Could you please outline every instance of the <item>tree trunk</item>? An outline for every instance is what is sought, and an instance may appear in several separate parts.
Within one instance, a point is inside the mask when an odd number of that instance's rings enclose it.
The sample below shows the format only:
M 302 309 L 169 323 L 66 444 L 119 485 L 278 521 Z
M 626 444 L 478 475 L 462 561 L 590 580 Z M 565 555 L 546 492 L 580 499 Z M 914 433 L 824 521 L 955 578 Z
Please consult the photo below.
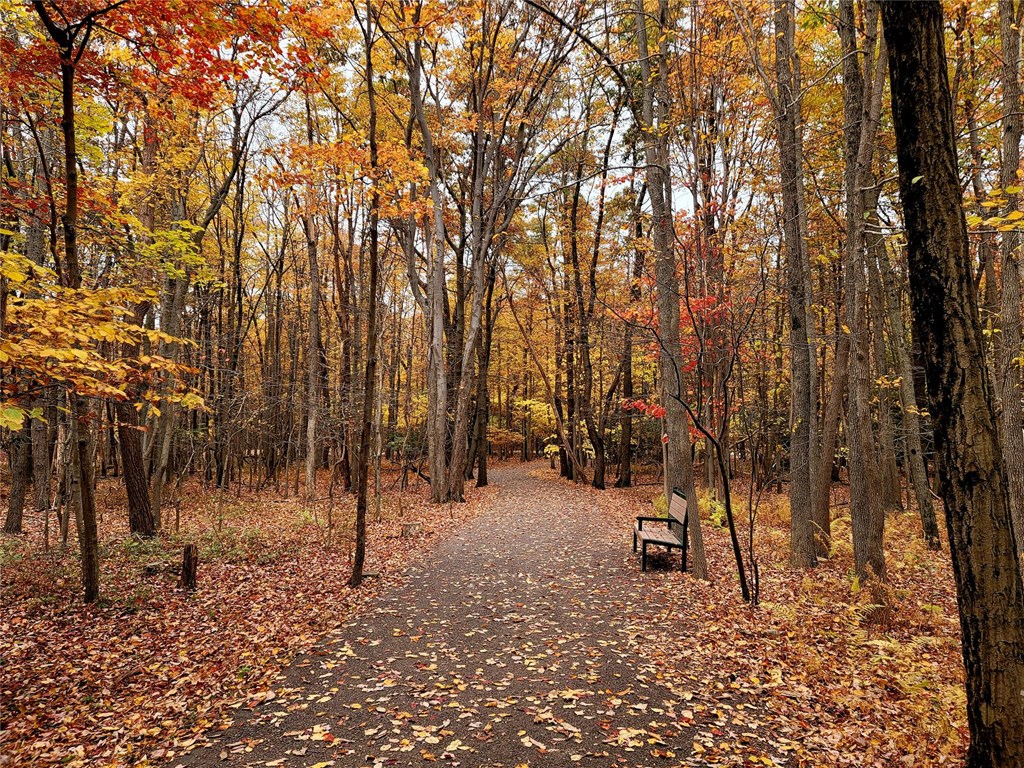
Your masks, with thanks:
M 632 469 L 631 465 L 632 449 L 632 431 L 633 423 L 631 410 L 623 409 L 620 414 L 620 424 L 621 428 L 618 455 L 617 477 L 615 483 L 615 487 L 622 488 L 632 486 Z M 623 401 L 629 401 L 633 396 L 632 336 L 632 325 L 627 321 L 624 328 L 623 351 Z
M 489 267 L 487 283 L 487 294 L 485 304 L 485 312 L 486 324 L 483 341 L 478 347 L 477 359 L 478 363 L 477 400 L 476 408 L 474 445 L 476 450 L 477 468 L 477 487 L 484 487 L 488 485 L 487 468 L 488 446 L 489 404 L 489 373 L 494 327 L 498 313 L 492 309 L 493 297 L 497 271 L 493 263 Z
M 979 316 L 958 172 L 952 102 L 947 76 L 941 2 L 933 0 L 913 3 L 887 2 L 882 5 L 888 55 L 901 196 L 906 224 L 911 296 L 915 333 L 922 345 L 938 460 L 940 493 L 944 501 L 959 605 L 966 679 L 968 723 L 971 737 L 967 768 L 999 768 L 1024 765 L 1024 707 L 1020 706 L 1024 683 L 1024 599 L 1019 556 L 1012 532 L 1009 485 L 1001 450 L 989 371 L 983 363 L 985 345 Z
M 415 219 L 409 221 L 410 230 L 403 242 L 410 285 L 423 310 L 428 347 L 427 388 L 427 435 L 431 498 L 436 503 L 447 501 L 449 495 L 446 446 L 448 419 L 448 390 L 445 366 L 444 317 L 446 290 L 444 261 L 445 243 L 444 203 L 442 199 L 439 161 L 434 147 L 432 131 L 426 114 L 421 83 L 423 69 L 422 42 L 415 40 L 408 63 L 409 87 L 412 113 L 420 130 L 423 156 L 429 175 L 429 191 L 432 207 L 431 220 L 434 228 L 426 234 L 425 252 L 429 255 L 425 291 L 421 290 L 416 264 Z
M 811 402 L 812 361 L 809 348 L 806 286 L 809 267 L 799 220 L 803 190 L 797 131 L 799 84 L 796 79 L 793 63 L 795 58 L 795 35 L 794 0 L 776 0 L 775 13 L 777 95 L 776 100 L 776 119 L 779 137 L 787 284 L 790 315 L 791 377 L 790 484 L 791 530 L 791 564 L 803 568 L 814 566 L 817 562 L 811 498 L 811 441 L 817 438 L 811 434 L 812 411 L 818 406 Z
M 78 499 L 76 521 L 82 565 L 83 594 L 85 602 L 95 602 L 99 597 L 99 545 L 94 490 L 93 454 L 91 449 L 90 428 L 92 420 L 86 399 L 69 391 L 68 395 L 71 405 L 69 420 L 73 444 L 74 466 L 76 473 Z
M 198 548 L 196 544 L 192 543 L 186 545 L 183 550 L 181 575 L 179 584 L 181 588 L 191 592 L 196 590 L 197 586 Z
M 642 3 L 638 3 L 636 13 L 638 28 L 639 63 L 643 88 L 641 122 L 646 159 L 646 180 L 651 207 L 651 233 L 654 249 L 658 320 L 659 364 L 667 441 L 665 453 L 665 485 L 667 494 L 678 486 L 688 498 L 695 498 L 689 422 L 683 403 L 684 397 L 682 355 L 679 332 L 680 316 L 680 288 L 676 272 L 675 237 L 672 210 L 669 137 L 667 119 L 669 109 L 668 50 L 669 9 L 667 0 L 659 0 L 656 33 L 659 49 L 653 57 L 648 50 L 648 14 Z M 694 514 L 688 527 L 693 573 L 698 578 L 707 579 L 707 564 L 699 516 Z M 651 60 L 658 66 L 652 74 Z
M 631 469 L 633 418 L 631 409 L 623 409 L 621 415 L 621 432 L 618 459 L 618 475 L 615 487 L 630 487 L 632 483 L 632 473 Z M 634 395 L 633 372 L 633 324 L 627 319 L 624 329 L 622 371 L 623 400 L 629 402 Z M 630 279 L 630 307 L 636 307 L 642 297 L 640 283 L 643 276 L 644 258 L 644 247 L 635 247 L 632 272 Z M 647 189 L 644 186 L 637 198 L 633 211 L 636 242 L 641 244 L 643 236 L 643 220 L 641 214 L 642 201 Z
M 870 356 L 864 250 L 865 246 L 864 219 L 868 209 L 868 188 L 872 181 L 872 161 L 884 81 L 884 55 L 875 52 L 878 39 L 878 10 L 873 3 L 864 12 L 864 38 L 858 42 L 853 0 L 840 0 L 839 32 L 843 51 L 843 82 L 845 129 L 845 168 L 846 226 L 847 232 L 845 273 L 847 333 L 851 336 L 846 430 L 850 489 L 850 509 L 856 573 L 861 579 L 871 576 L 885 579 L 885 564 L 883 547 L 884 513 L 878 500 L 870 404 Z
M 348 585 L 358 587 L 362 581 L 366 544 L 366 515 L 368 500 L 369 461 L 371 453 L 377 379 L 377 316 L 379 272 L 379 239 L 378 235 L 379 189 L 375 182 L 371 193 L 368 228 L 369 241 L 368 258 L 368 283 L 366 289 L 366 347 L 361 425 L 357 472 L 357 493 L 353 568 Z M 378 163 L 377 127 L 377 109 L 372 54 L 375 19 L 371 7 L 371 0 L 366 0 L 366 27 L 363 31 L 365 47 L 365 80 L 367 88 L 369 111 L 368 135 L 370 155 L 370 176 L 376 178 Z
M 36 510 L 40 512 L 49 511 L 51 504 L 51 460 L 56 429 L 57 413 L 55 402 L 55 394 L 52 390 L 36 400 L 34 405 L 43 411 L 45 419 L 33 419 L 31 429 L 34 502 Z
M 31 454 L 31 439 L 27 429 L 23 426 L 20 430 L 11 433 L 10 449 L 11 483 L 6 517 L 3 530 L 5 534 L 23 534 L 23 516 L 28 487 L 30 483 L 29 469 Z
M 879 468 L 880 502 L 883 510 L 902 510 L 902 489 L 896 453 L 892 387 L 889 383 L 892 374 L 886 342 L 884 293 L 879 274 L 878 261 L 885 259 L 883 235 L 872 232 L 865 236 L 868 242 L 865 261 L 868 274 L 868 294 L 872 331 L 873 356 L 875 361 L 875 371 L 884 383 L 878 388 L 877 397 L 878 426 L 875 456 L 875 463 Z M 871 215 L 868 221 L 874 228 L 879 225 L 875 211 L 877 200 L 872 199 L 868 207 Z
M 890 344 L 896 360 L 903 428 L 905 436 L 905 460 L 909 463 L 910 474 L 925 539 L 930 549 L 940 549 L 940 535 L 930 487 L 928 480 L 922 442 L 922 428 L 918 398 L 915 391 L 913 366 L 903 318 L 897 297 L 899 291 L 887 254 L 879 252 L 880 277 L 885 291 L 884 300 L 889 323 Z
M 62 28 L 54 22 L 44 3 L 35 1 L 33 7 L 51 39 L 58 47 L 60 63 L 61 95 L 61 129 L 63 141 L 65 194 L 63 214 L 61 218 L 64 238 L 64 263 L 58 269 L 63 286 L 79 291 L 82 284 L 82 273 L 77 245 L 77 227 L 79 210 L 79 171 L 76 141 L 75 106 L 75 89 L 76 63 L 83 49 L 76 49 L 76 40 L 68 28 Z M 79 542 L 81 555 L 84 598 L 86 602 L 95 602 L 99 596 L 99 554 L 91 454 L 89 444 L 90 419 L 85 399 L 68 390 L 69 417 L 79 481 Z M 81 34 L 80 46 L 86 44 L 98 14 L 75 27 L 76 34 Z
M 307 359 L 305 490 L 307 500 L 314 500 L 316 493 L 316 471 L 319 459 L 317 448 L 318 431 L 321 395 L 322 369 L 322 346 L 320 328 L 320 288 L 318 254 L 318 239 L 312 219 L 312 212 L 308 210 L 302 217 L 303 231 L 305 235 L 310 276 L 310 296 Z
M 999 357 L 998 366 L 1000 378 L 998 389 L 1001 401 L 1001 434 L 1003 442 L 1003 454 L 1009 482 L 1011 514 L 1018 553 L 1024 553 L 1024 408 L 1022 404 L 1022 380 L 1020 358 L 1022 353 L 1020 235 L 1016 232 L 1003 233 L 1000 252 L 1002 259 L 1002 278 Z M 1019 0 L 999 0 L 999 6 L 1003 83 L 1003 135 L 1000 180 L 1003 189 L 1020 184 L 1019 172 L 1022 125 L 1019 71 L 1021 64 L 1021 21 Z M 1007 192 L 1007 214 L 1018 210 L 1019 195 Z
M 820 445 L 817 465 L 812 481 L 813 502 L 812 515 L 815 533 L 816 549 L 818 557 L 826 557 L 831 549 L 831 492 L 840 421 L 847 390 L 850 347 L 849 335 L 841 334 L 836 345 L 832 388 L 828 394 L 820 421 Z
M 145 537 L 155 536 L 157 532 L 156 522 L 150 502 L 148 480 L 144 464 L 139 429 L 137 428 L 138 416 L 135 408 L 130 402 L 119 402 L 116 407 L 123 474 L 127 495 L 130 529 L 131 533 Z

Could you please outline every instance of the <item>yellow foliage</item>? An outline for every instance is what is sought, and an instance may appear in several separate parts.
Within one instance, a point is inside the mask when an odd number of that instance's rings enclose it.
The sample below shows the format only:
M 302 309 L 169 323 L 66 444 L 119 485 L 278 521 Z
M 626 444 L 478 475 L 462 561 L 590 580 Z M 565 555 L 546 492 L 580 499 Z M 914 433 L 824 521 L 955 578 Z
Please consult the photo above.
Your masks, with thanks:
M 43 388 L 59 384 L 83 396 L 128 400 L 130 388 L 152 403 L 167 398 L 190 408 L 203 408 L 202 399 L 181 384 L 192 369 L 160 356 L 127 351 L 178 340 L 162 331 L 144 328 L 129 321 L 131 305 L 145 298 L 140 292 L 122 288 L 72 289 L 58 285 L 56 273 L 35 264 L 20 254 L 0 251 L 0 272 L 8 281 L 11 292 L 0 343 L 0 360 L 6 372 L 0 397 L 0 428 L 20 429 L 32 414 L 26 403 Z

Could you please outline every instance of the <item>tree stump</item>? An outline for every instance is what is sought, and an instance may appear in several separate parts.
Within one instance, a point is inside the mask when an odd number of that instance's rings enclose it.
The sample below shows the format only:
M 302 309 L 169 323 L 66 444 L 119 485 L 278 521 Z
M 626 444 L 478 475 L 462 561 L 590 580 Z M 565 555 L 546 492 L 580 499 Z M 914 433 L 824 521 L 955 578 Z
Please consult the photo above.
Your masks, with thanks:
M 181 587 L 188 591 L 195 591 L 196 589 L 198 558 L 198 549 L 196 544 L 189 544 L 184 547 L 180 585 Z
M 410 522 L 406 522 L 402 524 L 401 537 L 404 538 L 411 538 L 417 535 L 421 527 L 421 522 L 415 521 Z

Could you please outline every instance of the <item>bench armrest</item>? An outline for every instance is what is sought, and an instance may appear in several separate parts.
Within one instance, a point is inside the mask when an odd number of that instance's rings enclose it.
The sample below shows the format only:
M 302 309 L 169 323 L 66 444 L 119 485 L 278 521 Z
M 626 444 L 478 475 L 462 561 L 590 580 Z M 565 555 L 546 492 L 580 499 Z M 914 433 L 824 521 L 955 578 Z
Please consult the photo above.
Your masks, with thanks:
M 638 529 L 642 529 L 644 522 L 662 522 L 667 523 L 673 518 L 667 517 L 643 516 L 636 516 L 636 518 Z

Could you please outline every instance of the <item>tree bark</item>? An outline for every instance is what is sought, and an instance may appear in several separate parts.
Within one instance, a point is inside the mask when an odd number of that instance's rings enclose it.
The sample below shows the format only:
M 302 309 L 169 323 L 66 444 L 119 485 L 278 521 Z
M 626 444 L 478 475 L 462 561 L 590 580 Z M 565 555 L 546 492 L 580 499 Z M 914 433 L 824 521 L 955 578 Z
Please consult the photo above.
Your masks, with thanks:
M 902 488 L 896 453 L 893 392 L 890 382 L 892 374 L 884 330 L 886 325 L 884 292 L 879 273 L 878 262 L 886 258 L 884 238 L 879 232 L 867 233 L 866 263 L 868 275 L 868 294 L 872 331 L 872 342 L 875 371 L 884 383 L 877 389 L 877 405 L 878 423 L 875 462 L 879 468 L 880 502 L 883 510 L 902 510 Z M 879 223 L 875 213 L 876 201 L 872 200 L 869 206 L 870 214 L 869 223 L 876 228 Z
M 847 309 L 845 333 L 851 335 L 846 429 L 850 488 L 850 508 L 856 573 L 861 579 L 871 576 L 885 579 L 885 564 L 883 547 L 884 513 L 879 503 L 876 480 L 878 471 L 874 458 L 870 403 L 870 380 L 865 257 L 864 217 L 867 210 L 867 190 L 872 181 L 871 170 L 884 81 L 884 51 L 875 52 L 878 39 L 878 9 L 870 2 L 864 12 L 865 35 L 858 41 L 853 0 L 841 0 L 839 30 L 843 51 L 843 66 L 845 134 L 846 247 L 845 280 Z
M 999 359 L 998 364 L 1003 452 L 1009 483 L 1011 514 L 1018 554 L 1024 553 L 1024 408 L 1022 404 L 1022 377 L 1020 359 L 1022 352 L 1020 235 L 1016 232 L 1003 233 L 1000 251 L 1002 262 L 1002 278 Z M 1021 100 L 1019 74 L 1021 63 L 1021 10 L 1017 0 L 999 0 L 1000 34 L 1002 57 L 1003 123 L 1002 160 L 1000 168 L 1000 182 L 1007 199 L 1006 214 L 1018 209 L 1019 194 L 1004 191 L 1019 184 L 1020 146 L 1022 131 Z
M 644 250 L 640 245 L 643 235 L 643 220 L 641 216 L 641 204 L 646 191 L 644 186 L 639 194 L 633 211 L 636 241 L 637 245 L 634 250 L 633 264 L 629 287 L 631 308 L 637 306 L 642 296 L 640 282 L 643 275 L 644 257 Z M 618 459 L 618 474 L 615 487 L 630 487 L 632 483 L 632 473 L 631 469 L 633 418 L 631 409 L 623 409 L 621 415 L 621 432 Z M 624 327 L 622 373 L 623 401 L 630 401 L 634 395 L 633 374 L 633 326 L 631 321 L 627 320 Z
M 317 448 L 321 394 L 321 384 L 323 380 L 322 363 L 322 345 L 320 327 L 320 288 L 318 250 L 318 239 L 312 219 L 312 211 L 308 209 L 302 217 L 303 230 L 305 235 L 310 276 L 310 301 L 308 321 L 307 372 L 305 483 L 306 500 L 314 500 L 316 493 L 316 471 L 319 459 Z
M 138 416 L 135 408 L 130 402 L 119 402 L 116 407 L 123 474 L 127 495 L 130 531 L 134 534 L 145 537 L 155 536 L 157 532 L 156 522 L 150 502 L 149 485 L 144 463 L 138 423 Z
M 371 192 L 369 216 L 368 281 L 366 292 L 366 345 L 361 426 L 357 472 L 357 494 L 353 567 L 349 585 L 355 588 L 361 584 L 365 559 L 366 539 L 366 515 L 368 500 L 369 463 L 371 452 L 377 378 L 377 319 L 379 268 L 379 244 L 378 225 L 380 200 L 376 177 L 378 171 L 377 110 L 372 53 L 375 23 L 375 19 L 370 0 L 366 0 L 366 26 L 363 32 L 365 47 L 365 80 L 367 89 L 369 112 L 368 133 L 371 177 L 374 181 Z
M 33 0 L 33 7 L 52 41 L 58 46 L 60 64 L 61 98 L 61 129 L 63 141 L 65 194 L 64 209 L 61 219 L 64 238 L 64 263 L 59 268 L 62 284 L 76 291 L 82 287 L 82 275 L 77 244 L 77 229 L 79 210 L 79 175 L 75 115 L 75 83 L 77 58 L 88 43 L 91 31 L 102 11 L 96 12 L 87 20 L 74 25 L 75 35 L 70 28 L 57 26 L 42 0 Z M 72 391 L 68 391 L 69 419 L 74 437 L 73 443 L 79 483 L 79 542 L 81 557 L 84 601 L 94 603 L 99 597 L 99 550 L 89 433 L 91 419 L 85 399 Z M 76 35 L 82 36 L 76 44 Z
M 51 390 L 36 400 L 34 405 L 43 411 L 45 419 L 33 419 L 31 428 L 34 504 L 38 512 L 48 511 L 51 506 L 51 462 L 56 431 L 57 412 L 55 404 L 55 393 Z
M 776 62 L 776 120 L 779 137 L 783 206 L 783 228 L 786 256 L 786 273 L 790 318 L 791 372 L 790 487 L 791 529 L 790 557 L 793 567 L 813 567 L 817 562 L 811 492 L 811 443 L 816 437 L 811 435 L 812 412 L 818 406 L 811 402 L 812 361 L 809 348 L 806 286 L 809 267 L 799 220 L 803 193 L 797 129 L 799 84 L 796 79 L 793 63 L 795 58 L 795 0 L 775 0 Z
M 913 366 L 906 331 L 897 296 L 899 291 L 887 254 L 879 253 L 879 271 L 884 290 L 884 298 L 889 327 L 890 345 L 896 360 L 903 428 L 905 436 L 905 460 L 909 462 L 911 480 L 926 542 L 931 549 L 939 549 L 941 544 L 938 524 L 927 474 L 922 442 L 921 410 L 915 389 Z
M 10 454 L 11 482 L 8 499 L 8 504 L 5 522 L 3 530 L 5 534 L 23 534 L 23 517 L 28 487 L 30 483 L 29 469 L 31 454 L 31 439 L 25 427 L 12 433 L 9 446 Z
M 486 325 L 482 342 L 478 347 L 477 356 L 478 371 L 474 445 L 477 464 L 476 487 L 485 487 L 488 483 L 487 469 L 488 457 L 489 395 L 489 373 L 494 327 L 497 317 L 497 312 L 493 310 L 493 295 L 496 278 L 496 267 L 491 263 L 488 272 L 485 307 Z
M 183 551 L 181 577 L 179 583 L 180 587 L 190 592 L 195 591 L 197 587 L 198 548 L 195 543 L 185 545 Z
M 642 107 L 641 122 L 646 160 L 646 180 L 652 215 L 650 228 L 654 249 L 658 317 L 659 365 L 667 442 L 665 453 L 665 478 L 666 494 L 678 486 L 690 499 L 695 498 L 689 422 L 682 400 L 685 395 L 682 377 L 683 370 L 679 331 L 680 319 L 680 288 L 676 272 L 675 237 L 672 209 L 669 138 L 667 119 L 669 109 L 668 50 L 669 9 L 667 0 L 658 0 L 658 25 L 655 30 L 659 49 L 652 55 L 648 41 L 648 15 L 642 2 L 638 2 L 635 15 L 640 32 L 637 37 L 642 89 Z M 699 515 L 693 515 L 688 530 L 693 573 L 698 578 L 707 579 L 707 564 Z
M 947 75 L 941 2 L 933 0 L 913 3 L 885 2 L 882 7 L 888 55 L 901 196 L 904 210 L 915 334 L 922 344 L 931 416 L 935 432 L 940 493 L 944 501 L 959 607 L 966 678 L 968 723 L 971 736 L 967 768 L 999 768 L 1024 765 L 1024 706 L 1020 706 L 1024 682 L 1024 599 L 1019 556 L 1012 532 L 1009 484 L 1000 444 L 992 388 L 984 358 L 984 339 L 980 322 L 959 179 L 952 103 Z

